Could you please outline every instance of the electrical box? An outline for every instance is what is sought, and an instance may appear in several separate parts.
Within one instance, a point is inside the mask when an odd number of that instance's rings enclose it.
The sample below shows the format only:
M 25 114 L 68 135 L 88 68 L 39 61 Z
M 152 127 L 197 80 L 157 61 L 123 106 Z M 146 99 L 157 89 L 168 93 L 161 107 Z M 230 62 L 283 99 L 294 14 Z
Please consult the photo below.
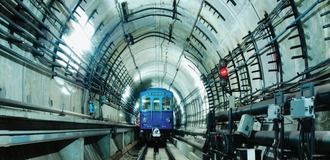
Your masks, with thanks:
M 274 104 L 270 104 L 268 107 L 267 116 L 267 118 L 269 121 L 276 120 L 280 119 L 281 114 L 280 111 L 280 106 Z
M 238 127 L 237 131 L 243 135 L 247 137 L 249 137 L 250 136 L 253 129 L 254 117 L 250 115 L 247 114 L 243 114 L 241 117 Z
M 310 98 L 300 97 L 302 98 L 296 99 L 292 99 L 290 103 L 290 113 L 292 118 L 295 119 L 311 118 L 315 118 L 314 109 L 314 97 Z

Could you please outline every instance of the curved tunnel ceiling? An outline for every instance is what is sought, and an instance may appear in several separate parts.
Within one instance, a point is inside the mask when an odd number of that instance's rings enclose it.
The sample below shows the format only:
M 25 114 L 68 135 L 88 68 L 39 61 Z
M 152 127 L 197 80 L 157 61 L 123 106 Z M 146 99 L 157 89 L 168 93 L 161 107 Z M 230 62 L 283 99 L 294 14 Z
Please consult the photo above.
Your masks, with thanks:
M 191 93 L 195 87 L 185 84 L 196 84 L 196 81 L 201 81 L 198 77 L 188 74 L 193 72 L 199 76 L 208 72 L 214 67 L 219 58 L 217 52 L 220 40 L 214 25 L 207 21 L 204 17 L 208 17 L 208 20 L 219 21 L 223 21 L 216 12 L 219 12 L 209 2 L 203 1 L 139 1 L 138 3 L 134 1 L 105 1 L 87 2 L 83 1 L 78 5 L 85 10 L 87 15 L 91 14 L 96 10 L 98 14 L 94 14 L 90 22 L 95 26 L 103 25 L 96 32 L 100 39 L 94 39 L 98 42 L 95 46 L 100 46 L 102 42 L 114 43 L 108 51 L 110 55 L 114 51 L 120 52 L 119 54 L 125 68 L 133 81 L 135 85 L 142 85 L 147 87 L 138 87 L 142 89 L 148 87 L 159 87 L 170 86 L 181 92 L 183 97 Z M 218 8 L 227 6 L 225 2 L 215 3 Z M 110 9 L 103 9 L 104 5 L 110 7 Z M 107 14 L 102 12 L 112 10 Z M 134 91 L 139 93 L 139 90 Z
M 148 87 L 157 87 L 170 86 L 181 92 L 183 98 L 193 91 L 194 87 L 186 84 L 195 84 L 195 81 L 201 81 L 198 77 L 189 75 L 194 72 L 198 76 L 209 73 L 216 65 L 221 55 L 226 55 L 223 48 L 229 48 L 231 43 L 228 34 L 234 29 L 239 29 L 233 27 L 238 20 L 235 14 L 239 11 L 239 7 L 235 6 L 235 10 L 233 10 L 234 3 L 223 1 L 212 2 L 204 1 L 176 1 L 171 0 L 153 1 L 128 1 L 107 1 L 87 2 L 83 1 L 78 5 L 85 10 L 87 15 L 92 13 L 97 10 L 98 14 L 93 15 L 93 19 L 89 20 L 96 26 L 102 24 L 101 29 L 97 30 L 95 34 L 100 35 L 95 46 L 100 46 L 100 43 L 106 41 L 114 44 L 108 51 L 110 55 L 114 51 L 120 52 L 119 54 L 125 68 L 136 86 L 142 85 Z M 103 9 L 104 5 L 110 7 L 110 9 Z M 232 35 L 232 38 L 241 36 L 239 35 Z M 247 2 L 240 4 L 245 7 Z M 139 89 L 146 89 L 140 86 Z M 102 13 L 107 11 L 111 13 Z

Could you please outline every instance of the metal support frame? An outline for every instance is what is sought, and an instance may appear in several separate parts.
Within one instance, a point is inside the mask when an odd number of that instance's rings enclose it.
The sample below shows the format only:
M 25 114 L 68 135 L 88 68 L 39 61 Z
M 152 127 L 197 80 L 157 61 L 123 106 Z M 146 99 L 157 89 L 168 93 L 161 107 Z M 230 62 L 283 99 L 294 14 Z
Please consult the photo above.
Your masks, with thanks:
M 269 99 L 267 100 L 248 105 L 238 108 L 237 109 L 233 111 L 232 116 L 233 120 L 239 120 L 240 116 L 244 114 L 259 115 L 265 114 L 267 113 L 268 105 L 270 104 L 274 104 L 275 99 Z M 330 110 L 330 108 L 324 108 L 324 105 L 329 104 L 330 104 L 330 102 L 326 99 L 330 99 L 330 85 L 324 85 L 320 86 L 315 86 L 314 90 L 315 96 L 315 111 L 319 111 Z M 288 114 L 289 106 L 289 104 L 287 100 L 292 98 L 293 97 L 300 97 L 300 91 L 299 91 L 292 94 L 284 94 L 284 99 L 286 100 L 283 107 L 283 115 Z M 227 111 L 224 111 L 219 113 L 220 114 L 216 116 L 216 120 L 221 122 L 226 121 L 228 120 L 228 116 Z
M 301 45 L 293 46 L 289 49 L 301 48 L 302 54 L 297 56 L 293 56 L 291 59 L 299 58 L 303 58 L 304 60 L 305 67 L 307 70 L 308 66 L 308 54 L 307 45 L 306 41 L 303 27 L 303 23 L 301 23 L 301 20 L 298 20 L 295 25 L 297 29 L 298 33 L 299 40 Z M 299 12 L 296 5 L 294 0 L 290 0 L 290 3 L 292 10 L 294 18 L 297 19 L 299 16 Z M 306 74 L 306 77 L 309 77 L 309 74 Z

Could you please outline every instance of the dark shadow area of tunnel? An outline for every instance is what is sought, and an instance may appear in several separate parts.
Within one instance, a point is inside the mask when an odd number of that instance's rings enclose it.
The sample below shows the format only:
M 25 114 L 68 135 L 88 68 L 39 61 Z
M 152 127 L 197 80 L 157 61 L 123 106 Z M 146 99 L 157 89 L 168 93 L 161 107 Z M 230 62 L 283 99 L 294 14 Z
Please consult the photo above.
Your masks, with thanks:
M 8 160 L 12 159 L 19 160 L 35 158 L 40 157 L 47 155 L 48 158 L 52 158 L 54 160 L 61 159 L 58 153 L 57 155 L 57 151 L 58 152 L 63 148 L 73 142 L 73 140 L 63 140 L 65 141 L 49 142 L 23 145 L 7 147 L 0 147 L 0 160 Z

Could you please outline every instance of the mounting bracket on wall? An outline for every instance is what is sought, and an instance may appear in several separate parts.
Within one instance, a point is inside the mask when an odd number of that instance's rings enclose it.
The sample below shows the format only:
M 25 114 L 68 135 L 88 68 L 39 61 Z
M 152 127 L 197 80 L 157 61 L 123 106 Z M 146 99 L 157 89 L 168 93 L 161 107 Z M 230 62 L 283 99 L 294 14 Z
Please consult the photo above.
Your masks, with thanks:
M 306 97 L 306 98 L 313 97 L 314 95 L 314 84 L 312 83 L 308 83 L 306 84 L 302 84 L 300 87 L 300 93 L 301 97 Z M 310 94 L 307 96 L 306 93 L 306 92 Z

